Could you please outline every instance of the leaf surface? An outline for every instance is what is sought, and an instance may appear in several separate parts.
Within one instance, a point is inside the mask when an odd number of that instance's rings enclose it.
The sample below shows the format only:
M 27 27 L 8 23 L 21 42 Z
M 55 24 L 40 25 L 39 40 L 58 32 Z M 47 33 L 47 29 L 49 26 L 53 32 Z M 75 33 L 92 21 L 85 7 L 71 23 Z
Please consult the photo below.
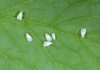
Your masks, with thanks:
M 100 70 L 100 21 L 100 0 L 0 0 L 0 70 Z M 45 39 L 44 35 L 47 31 L 47 33 L 52 33 L 52 32 L 56 33 L 57 37 L 57 38 L 50 47 L 43 47 L 43 41 L 45 41 Z M 85 38 L 82 39 L 80 35 L 80 29 L 85 27 L 87 29 L 87 33 L 85 37 Z M 26 39 L 24 34 L 28 32 L 33 37 L 33 41 L 29 43 Z M 18 14 L 21 10 L 22 11 L 24 12 L 22 21 L 17 20 L 16 18 Z

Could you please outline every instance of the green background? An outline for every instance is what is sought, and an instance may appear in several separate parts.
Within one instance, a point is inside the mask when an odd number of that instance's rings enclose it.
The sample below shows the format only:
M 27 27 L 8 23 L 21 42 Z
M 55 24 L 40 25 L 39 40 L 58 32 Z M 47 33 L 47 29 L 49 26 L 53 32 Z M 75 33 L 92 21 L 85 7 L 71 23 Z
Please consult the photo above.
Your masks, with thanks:
M 100 70 L 100 0 L 0 0 L 0 70 Z M 44 33 L 48 32 L 47 33 L 55 32 L 57 36 L 56 40 L 55 40 L 51 46 L 47 47 L 43 47 L 43 41 L 45 41 Z M 80 33 L 80 29 L 85 27 L 87 29 L 87 33 L 84 39 L 81 38 Z M 32 35 L 33 39 L 34 40 L 30 43 L 26 40 L 25 35 L 26 32 L 28 32 Z M 24 17 L 22 21 L 16 19 L 16 17 L 20 11 L 24 11 Z

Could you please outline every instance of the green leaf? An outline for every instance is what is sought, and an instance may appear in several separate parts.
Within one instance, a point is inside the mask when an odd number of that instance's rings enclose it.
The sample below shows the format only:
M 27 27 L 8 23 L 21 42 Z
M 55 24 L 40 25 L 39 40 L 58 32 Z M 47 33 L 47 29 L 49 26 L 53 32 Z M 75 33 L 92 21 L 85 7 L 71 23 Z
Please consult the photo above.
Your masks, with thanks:
M 100 21 L 100 0 L 0 0 L 0 70 L 100 70 Z M 56 40 L 52 42 L 54 44 L 48 47 L 43 47 L 43 41 L 45 41 L 45 39 L 44 35 L 46 32 L 49 33 L 55 32 L 57 36 Z M 85 38 L 82 39 L 80 35 L 80 29 L 85 27 L 87 29 L 87 33 L 85 37 Z M 25 34 L 26 32 L 30 33 L 33 38 L 33 41 L 29 43 L 26 39 Z M 20 11 L 22 11 L 25 13 L 23 14 L 24 18 L 21 21 L 16 19 L 17 16 Z

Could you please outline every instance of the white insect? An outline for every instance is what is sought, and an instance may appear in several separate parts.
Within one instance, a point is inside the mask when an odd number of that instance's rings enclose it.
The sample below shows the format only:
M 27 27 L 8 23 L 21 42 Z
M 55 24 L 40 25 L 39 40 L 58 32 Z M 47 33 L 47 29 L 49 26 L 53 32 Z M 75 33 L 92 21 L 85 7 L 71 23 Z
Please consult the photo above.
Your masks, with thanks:
M 44 47 L 47 47 L 53 44 L 52 42 L 48 41 L 44 41 L 43 44 Z
M 33 40 L 31 35 L 27 33 L 26 34 L 26 38 L 28 42 L 31 42 Z
M 18 16 L 17 14 L 17 19 L 20 20 L 24 19 L 23 18 L 23 12 L 19 12 Z
M 81 36 L 83 39 L 86 34 L 86 28 L 81 28 Z
M 51 33 L 52 39 L 55 40 L 56 38 L 56 34 L 55 33 Z
M 45 32 L 45 36 L 46 40 L 50 42 L 51 40 L 52 42 L 52 39 L 51 35 L 50 35 L 46 33 Z

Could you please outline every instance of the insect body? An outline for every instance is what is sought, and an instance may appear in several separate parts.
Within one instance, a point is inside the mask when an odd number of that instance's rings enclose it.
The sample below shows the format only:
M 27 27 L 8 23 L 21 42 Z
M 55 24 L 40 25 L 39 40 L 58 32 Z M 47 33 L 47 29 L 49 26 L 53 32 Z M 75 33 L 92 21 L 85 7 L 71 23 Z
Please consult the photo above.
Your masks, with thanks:
M 23 18 L 23 12 L 19 12 L 18 16 L 17 14 L 17 19 L 20 20 L 24 19 Z
M 81 28 L 81 32 L 79 33 L 81 33 L 81 37 L 84 38 L 86 34 L 87 30 L 86 32 L 86 28 Z
M 45 32 L 45 37 L 47 41 L 52 41 L 52 39 L 51 35 L 50 35 L 46 33 Z
M 56 34 L 55 33 L 51 33 L 52 39 L 55 40 L 56 38 Z
M 26 38 L 28 42 L 31 42 L 33 40 L 31 35 L 27 33 L 26 34 Z
M 50 46 L 52 43 L 53 42 L 48 41 L 44 41 L 43 44 L 44 47 Z

